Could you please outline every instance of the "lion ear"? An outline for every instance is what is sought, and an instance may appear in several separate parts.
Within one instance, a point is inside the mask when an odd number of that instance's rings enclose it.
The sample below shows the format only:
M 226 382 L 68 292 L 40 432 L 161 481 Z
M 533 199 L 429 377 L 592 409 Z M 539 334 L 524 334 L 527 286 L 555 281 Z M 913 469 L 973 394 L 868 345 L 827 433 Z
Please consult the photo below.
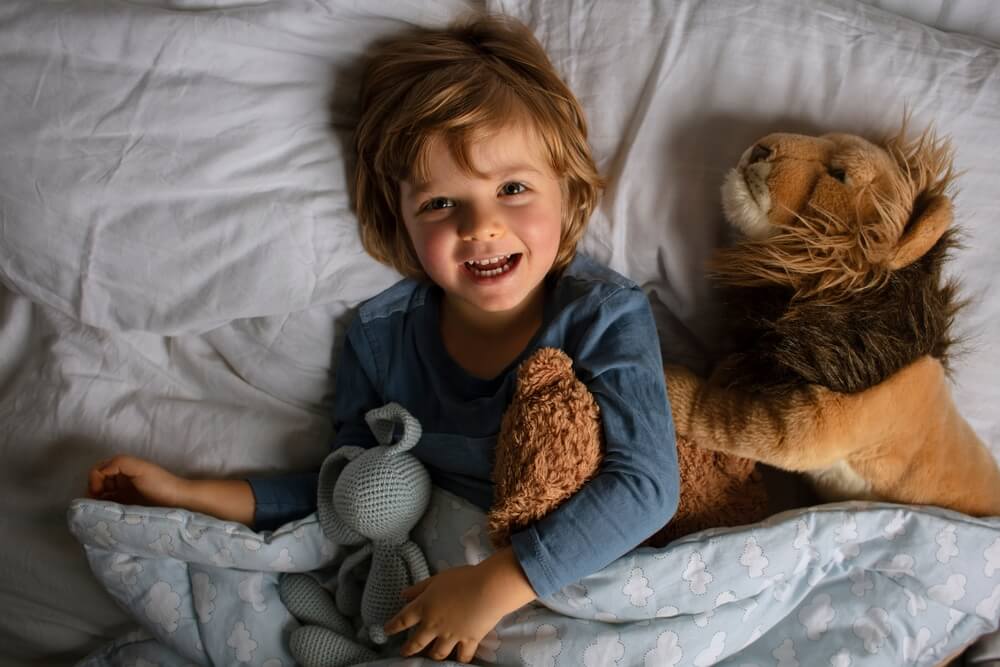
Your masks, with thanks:
M 947 196 L 937 195 L 930 200 L 916 218 L 911 221 L 888 261 L 889 268 L 895 270 L 905 267 L 921 257 L 934 246 L 950 225 L 953 218 L 951 201 Z

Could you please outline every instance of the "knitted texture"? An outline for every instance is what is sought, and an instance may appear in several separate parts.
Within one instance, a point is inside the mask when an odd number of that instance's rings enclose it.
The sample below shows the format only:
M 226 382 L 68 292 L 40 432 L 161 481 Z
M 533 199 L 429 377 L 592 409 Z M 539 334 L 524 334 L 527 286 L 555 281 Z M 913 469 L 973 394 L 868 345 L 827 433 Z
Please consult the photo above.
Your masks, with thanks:
M 354 634 L 353 626 L 337 609 L 330 595 L 314 578 L 303 574 L 290 574 L 282 577 L 279 589 L 280 597 L 292 615 L 296 617 L 303 624 L 324 626 L 342 635 L 349 636 Z
M 341 563 L 334 598 L 311 577 L 296 575 L 283 576 L 280 589 L 283 602 L 303 626 L 293 632 L 289 647 L 298 662 L 307 667 L 320 664 L 335 667 L 371 659 L 377 654 L 355 641 L 354 626 L 358 626 L 357 638 L 382 645 L 388 641 L 381 627 L 403 607 L 401 591 L 430 575 L 426 560 L 419 548 L 409 538 L 409 533 L 423 515 L 431 498 L 431 480 L 426 470 L 408 450 L 418 443 L 421 433 L 420 423 L 398 404 L 392 403 L 368 412 L 365 419 L 379 445 L 371 448 L 341 447 L 328 456 L 320 472 L 317 515 L 325 535 L 338 544 L 361 547 Z
M 426 473 L 421 463 L 412 455 L 403 456 L 360 457 L 348 463 L 335 486 L 332 498 L 336 516 L 342 517 L 347 524 L 362 533 L 367 539 L 401 543 L 407 539 L 410 530 L 422 516 L 427 501 L 415 497 L 415 492 L 419 493 L 419 481 Z
M 318 625 L 310 625 L 298 628 L 292 634 L 289 641 L 289 648 L 297 663 L 303 667 L 343 667 L 371 661 L 378 657 L 376 652 L 339 634 L 335 631 Z
M 350 638 L 354 635 L 354 627 L 337 609 L 329 593 L 312 577 L 301 574 L 289 574 L 282 577 L 279 588 L 280 596 L 291 614 L 304 624 L 292 632 L 289 641 L 289 648 L 298 663 L 304 667 L 324 667 L 330 665 L 348 665 L 373 660 L 378 656 L 375 652 Z

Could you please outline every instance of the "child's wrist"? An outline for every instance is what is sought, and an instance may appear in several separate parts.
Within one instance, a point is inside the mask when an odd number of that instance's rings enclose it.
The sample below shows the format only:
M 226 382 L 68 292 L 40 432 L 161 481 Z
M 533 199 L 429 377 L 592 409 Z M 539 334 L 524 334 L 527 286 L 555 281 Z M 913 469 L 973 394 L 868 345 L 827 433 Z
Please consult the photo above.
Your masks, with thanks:
M 172 505 L 179 508 L 192 509 L 199 504 L 199 491 L 198 480 L 194 480 L 183 477 L 176 476 L 173 486 L 173 494 L 174 500 Z
M 235 479 L 221 480 L 188 479 L 178 477 L 176 489 L 178 501 L 175 506 L 229 521 L 235 521 L 248 526 L 252 525 L 255 505 L 252 491 L 248 481 Z
M 503 608 L 504 615 L 513 611 L 536 599 L 536 594 L 519 563 L 512 548 L 508 546 L 495 553 L 478 566 L 486 568 L 492 591 Z

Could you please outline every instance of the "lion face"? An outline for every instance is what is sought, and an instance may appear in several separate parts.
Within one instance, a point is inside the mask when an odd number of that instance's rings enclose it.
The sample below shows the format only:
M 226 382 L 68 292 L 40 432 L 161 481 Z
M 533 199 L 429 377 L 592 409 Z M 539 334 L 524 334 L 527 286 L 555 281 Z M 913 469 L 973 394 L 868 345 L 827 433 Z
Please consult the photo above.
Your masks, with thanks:
M 845 228 L 860 226 L 865 218 L 876 214 L 866 190 L 875 189 L 884 195 L 891 192 L 892 182 L 899 179 L 898 168 L 885 150 L 855 135 L 834 134 L 817 137 L 779 133 L 765 136 L 744 152 L 736 168 L 729 173 L 723 187 L 723 204 L 728 220 L 752 239 L 761 239 L 793 223 L 797 214 L 816 216 L 820 211 L 835 216 Z
M 728 221 L 744 233 L 745 240 L 732 249 L 721 252 L 715 263 L 716 273 L 729 282 L 740 284 L 778 284 L 794 288 L 800 295 L 835 289 L 860 290 L 886 279 L 890 272 L 915 260 L 931 247 L 950 223 L 950 201 L 943 194 L 951 178 L 951 151 L 946 141 L 939 141 L 928 132 L 913 142 L 906 142 L 901 134 L 879 145 L 852 134 L 829 134 L 816 137 L 782 133 L 768 135 L 747 148 L 736 167 L 727 175 L 722 190 L 724 211 Z

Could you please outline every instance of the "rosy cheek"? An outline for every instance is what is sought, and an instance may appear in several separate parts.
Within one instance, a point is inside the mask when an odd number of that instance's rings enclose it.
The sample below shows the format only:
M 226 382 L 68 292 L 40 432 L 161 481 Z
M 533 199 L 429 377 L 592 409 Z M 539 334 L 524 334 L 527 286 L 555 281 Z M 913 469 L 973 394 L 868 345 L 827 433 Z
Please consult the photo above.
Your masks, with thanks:
M 544 241 L 550 236 L 554 235 L 558 237 L 561 224 L 560 216 L 561 212 L 558 207 L 549 205 L 532 205 L 519 210 L 516 215 L 516 223 L 520 229 L 520 233 L 526 237 L 539 241 Z
M 431 266 L 447 259 L 452 246 L 443 230 L 427 229 L 413 239 L 415 248 L 419 258 L 429 272 L 433 270 Z

